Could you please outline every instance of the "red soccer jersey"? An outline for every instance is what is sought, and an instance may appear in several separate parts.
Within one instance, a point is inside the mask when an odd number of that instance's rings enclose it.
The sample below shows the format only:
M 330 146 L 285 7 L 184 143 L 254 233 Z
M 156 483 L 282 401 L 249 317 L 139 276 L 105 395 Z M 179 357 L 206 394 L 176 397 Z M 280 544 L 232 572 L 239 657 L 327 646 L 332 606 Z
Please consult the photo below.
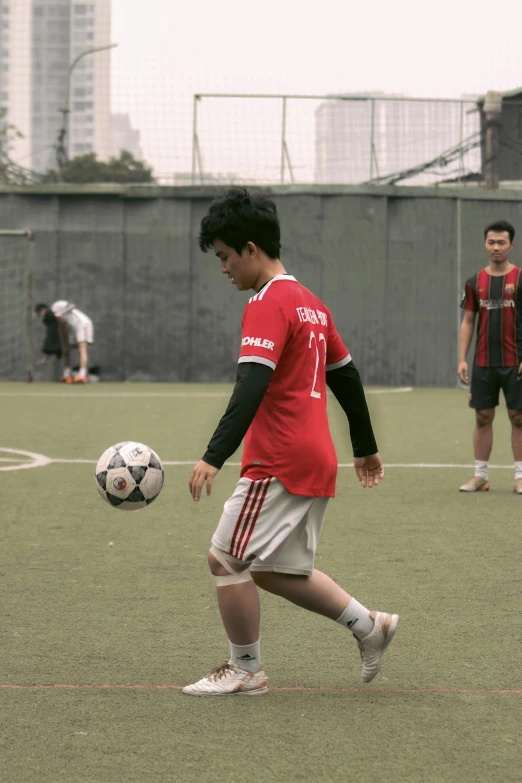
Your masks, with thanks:
M 521 269 L 515 266 L 509 273 L 499 276 L 491 276 L 485 268 L 467 280 L 461 306 L 465 310 L 478 313 L 478 322 L 475 361 L 476 365 L 482 367 L 503 367 L 518 366 L 522 360 L 522 288 L 519 284 Z
M 274 369 L 271 381 L 245 438 L 241 475 L 254 480 L 273 476 L 279 479 L 289 493 L 309 497 L 334 497 L 338 461 L 329 428 L 326 407 L 326 371 L 345 365 L 352 358 L 336 330 L 330 312 L 318 298 L 290 275 L 278 275 L 268 282 L 246 305 L 242 323 L 242 344 L 239 362 L 259 362 Z

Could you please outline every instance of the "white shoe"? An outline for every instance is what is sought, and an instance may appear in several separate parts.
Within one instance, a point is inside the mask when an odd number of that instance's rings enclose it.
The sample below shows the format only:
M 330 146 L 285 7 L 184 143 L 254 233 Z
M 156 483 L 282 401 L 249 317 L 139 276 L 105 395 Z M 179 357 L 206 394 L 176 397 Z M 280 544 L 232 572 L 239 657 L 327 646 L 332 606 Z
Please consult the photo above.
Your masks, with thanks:
M 390 614 L 382 612 L 371 612 L 370 615 L 374 621 L 374 626 L 371 632 L 361 640 L 357 640 L 363 664 L 362 671 L 362 680 L 369 683 L 379 672 L 383 663 L 384 653 L 396 632 L 399 618 L 397 614 Z
M 184 687 L 183 692 L 188 695 L 205 696 L 211 696 L 260 695 L 268 692 L 266 677 L 262 665 L 259 672 L 252 673 L 240 668 L 231 660 L 216 667 L 205 677 L 193 684 Z
M 478 476 L 474 476 L 473 478 L 459 488 L 459 491 L 464 492 L 470 492 L 489 491 L 489 485 L 488 480 L 482 477 Z

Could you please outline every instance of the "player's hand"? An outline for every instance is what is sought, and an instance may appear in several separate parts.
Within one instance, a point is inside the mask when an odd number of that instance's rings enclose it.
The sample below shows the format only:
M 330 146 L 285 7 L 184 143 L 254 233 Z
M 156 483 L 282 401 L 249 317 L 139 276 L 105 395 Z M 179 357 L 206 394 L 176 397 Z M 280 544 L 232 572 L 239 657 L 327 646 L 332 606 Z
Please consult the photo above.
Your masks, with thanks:
M 517 376 L 517 381 L 521 380 L 522 376 L 522 363 L 521 363 L 518 369 Z
M 356 474 L 363 487 L 367 487 L 371 488 L 384 478 L 384 467 L 378 452 L 376 454 L 360 458 L 354 458 L 354 466 Z
M 203 485 L 206 484 L 206 495 L 210 497 L 213 480 L 219 471 L 219 469 L 212 466 L 201 459 L 196 465 L 193 470 L 189 480 L 189 489 L 194 501 L 199 501 L 201 496 Z
M 468 365 L 466 361 L 460 361 L 458 367 L 458 376 L 461 381 L 462 382 L 467 385 L 469 382 Z

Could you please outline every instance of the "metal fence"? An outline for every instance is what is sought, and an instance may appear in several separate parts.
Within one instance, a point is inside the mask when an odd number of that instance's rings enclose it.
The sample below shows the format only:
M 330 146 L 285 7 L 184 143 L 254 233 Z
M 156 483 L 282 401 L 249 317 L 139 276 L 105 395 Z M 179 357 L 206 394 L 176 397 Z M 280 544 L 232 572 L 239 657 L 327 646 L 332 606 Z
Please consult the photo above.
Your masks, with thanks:
M 476 100 L 412 98 L 372 95 L 253 95 L 195 94 L 193 104 L 192 160 L 190 184 L 235 183 L 242 182 L 265 184 L 390 184 L 427 185 L 449 180 L 461 182 L 480 170 L 480 116 Z

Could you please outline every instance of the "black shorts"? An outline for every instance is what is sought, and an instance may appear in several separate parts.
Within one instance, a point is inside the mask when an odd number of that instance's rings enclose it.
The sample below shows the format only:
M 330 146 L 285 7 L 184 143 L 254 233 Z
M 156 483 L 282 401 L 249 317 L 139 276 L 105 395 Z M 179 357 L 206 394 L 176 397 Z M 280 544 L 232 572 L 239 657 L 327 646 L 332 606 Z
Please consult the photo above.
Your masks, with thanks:
M 475 410 L 485 410 L 497 407 L 499 403 L 500 390 L 503 390 L 507 408 L 511 410 L 522 410 L 522 380 L 517 380 L 518 367 L 480 367 L 474 366 L 472 371 L 471 386 L 471 392 L 468 405 Z

